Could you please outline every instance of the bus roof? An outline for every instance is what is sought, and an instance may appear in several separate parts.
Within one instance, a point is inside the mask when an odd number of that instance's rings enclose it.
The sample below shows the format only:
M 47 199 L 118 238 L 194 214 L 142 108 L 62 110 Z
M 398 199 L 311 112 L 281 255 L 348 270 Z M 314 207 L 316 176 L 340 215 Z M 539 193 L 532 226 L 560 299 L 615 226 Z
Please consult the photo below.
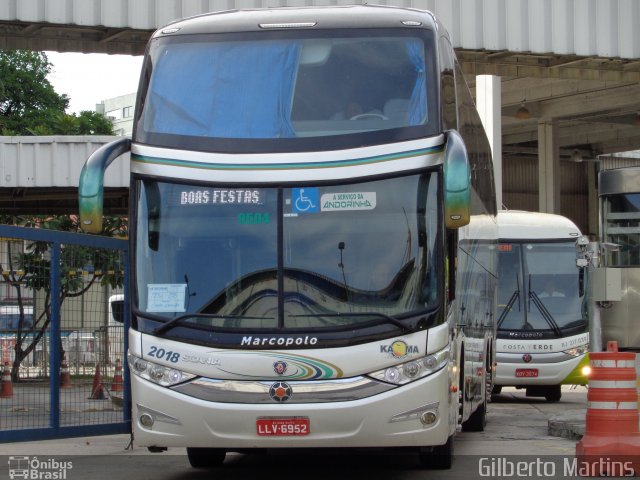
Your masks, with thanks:
M 537 212 L 517 211 L 499 211 L 497 216 L 498 232 L 498 238 L 501 240 L 511 240 L 520 239 L 524 240 L 563 239 L 576 239 L 582 234 L 577 226 L 569 219 L 561 215 Z
M 436 28 L 436 21 L 429 11 L 378 5 L 345 5 L 343 6 L 294 7 L 284 7 L 265 9 L 231 10 L 204 14 L 175 21 L 156 31 L 152 37 L 188 34 L 277 30 L 290 29 L 292 24 L 310 24 L 297 27 L 302 29 L 347 28 L 403 28 Z

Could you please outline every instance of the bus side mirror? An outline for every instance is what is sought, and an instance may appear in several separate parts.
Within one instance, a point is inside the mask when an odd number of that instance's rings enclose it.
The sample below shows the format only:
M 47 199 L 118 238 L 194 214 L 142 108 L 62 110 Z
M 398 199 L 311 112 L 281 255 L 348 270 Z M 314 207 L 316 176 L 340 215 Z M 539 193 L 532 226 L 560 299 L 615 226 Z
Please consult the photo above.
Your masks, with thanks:
M 131 139 L 124 137 L 102 146 L 91 155 L 83 167 L 80 175 L 79 188 L 79 205 L 80 227 L 84 232 L 98 234 L 102 232 L 103 210 L 104 175 L 105 171 L 115 158 L 129 151 L 131 147 Z
M 445 227 L 452 229 L 456 229 L 469 224 L 470 220 L 471 194 L 471 174 L 467 151 L 462 138 L 457 131 L 451 130 L 447 132 L 447 140 L 445 148 L 444 171 L 444 195 Z

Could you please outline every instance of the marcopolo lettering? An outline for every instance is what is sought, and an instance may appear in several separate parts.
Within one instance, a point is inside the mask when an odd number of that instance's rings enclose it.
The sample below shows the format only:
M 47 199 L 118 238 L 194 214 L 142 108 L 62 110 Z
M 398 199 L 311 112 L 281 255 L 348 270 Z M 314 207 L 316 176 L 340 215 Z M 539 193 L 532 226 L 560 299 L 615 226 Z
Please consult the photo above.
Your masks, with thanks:
M 515 338 L 523 338 L 527 339 L 534 338 L 539 338 L 543 336 L 543 332 L 511 332 L 510 331 L 509 336 Z
M 240 345 L 243 346 L 297 346 L 316 345 L 318 341 L 318 337 L 311 337 L 307 336 L 301 337 L 263 337 L 243 336 Z

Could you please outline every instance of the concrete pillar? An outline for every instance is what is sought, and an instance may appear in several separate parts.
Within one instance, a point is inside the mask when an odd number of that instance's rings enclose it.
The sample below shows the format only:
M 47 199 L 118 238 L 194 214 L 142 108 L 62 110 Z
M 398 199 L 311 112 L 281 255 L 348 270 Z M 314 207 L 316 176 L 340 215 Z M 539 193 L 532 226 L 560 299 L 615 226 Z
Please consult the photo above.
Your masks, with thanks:
M 480 75 L 476 77 L 476 105 L 484 128 L 488 138 L 492 153 L 496 194 L 496 202 L 498 209 L 502 209 L 502 144 L 501 121 L 501 78 L 497 76 L 485 75 Z
M 547 213 L 560 213 L 560 170 L 559 145 L 553 122 L 549 121 L 547 122 L 542 122 L 538 124 L 538 155 L 539 173 L 538 177 L 539 183 L 538 187 L 539 197 L 539 211 Z
M 588 197 L 588 231 L 582 234 L 592 234 L 595 236 L 590 240 L 596 241 L 600 238 L 599 201 L 597 185 L 598 163 L 593 163 L 587 164 L 587 175 L 588 187 L 587 191 Z M 640 355 L 637 356 L 640 360 Z

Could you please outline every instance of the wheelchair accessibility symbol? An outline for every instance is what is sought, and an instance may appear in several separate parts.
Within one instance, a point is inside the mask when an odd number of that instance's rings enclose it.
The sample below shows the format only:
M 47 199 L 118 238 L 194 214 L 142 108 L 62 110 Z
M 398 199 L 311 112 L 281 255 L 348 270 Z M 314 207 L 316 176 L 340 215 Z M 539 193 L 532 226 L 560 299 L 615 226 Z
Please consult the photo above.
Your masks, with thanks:
M 309 187 L 305 188 L 294 188 L 292 192 L 292 211 L 295 213 L 315 213 L 320 211 L 319 207 L 318 190 L 316 187 Z

